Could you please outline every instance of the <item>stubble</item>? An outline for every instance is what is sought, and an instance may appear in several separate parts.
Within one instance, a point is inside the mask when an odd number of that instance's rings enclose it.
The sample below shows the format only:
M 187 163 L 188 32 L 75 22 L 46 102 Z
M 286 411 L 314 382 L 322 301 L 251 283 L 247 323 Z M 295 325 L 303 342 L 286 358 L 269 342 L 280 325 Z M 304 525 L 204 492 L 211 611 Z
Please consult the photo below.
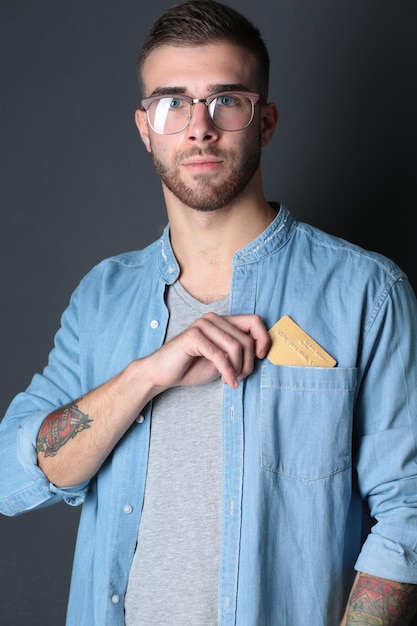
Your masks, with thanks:
M 235 152 L 219 150 L 213 147 L 203 149 L 196 147 L 177 155 L 171 168 L 160 160 L 152 149 L 151 154 L 156 171 L 167 188 L 185 205 L 199 211 L 214 211 L 226 207 L 240 195 L 253 177 L 260 163 L 261 149 L 260 140 L 257 145 L 246 151 L 241 159 Z M 216 176 L 209 174 L 196 174 L 193 178 L 193 185 L 188 185 L 181 176 L 181 163 L 196 156 L 202 157 L 211 156 L 221 159 L 228 165 L 231 174 L 226 178 L 216 183 Z

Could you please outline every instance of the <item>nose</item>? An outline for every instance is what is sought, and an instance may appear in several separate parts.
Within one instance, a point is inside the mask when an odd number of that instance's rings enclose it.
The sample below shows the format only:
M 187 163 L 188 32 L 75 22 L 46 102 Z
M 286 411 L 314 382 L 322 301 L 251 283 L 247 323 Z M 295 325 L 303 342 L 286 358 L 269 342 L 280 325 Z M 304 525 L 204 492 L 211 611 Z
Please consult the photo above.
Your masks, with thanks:
M 219 134 L 218 130 L 212 121 L 209 114 L 207 105 L 203 102 L 198 102 L 193 104 L 191 119 L 186 129 L 187 135 L 187 139 L 192 142 L 201 141 L 208 142 L 212 142 L 217 140 Z

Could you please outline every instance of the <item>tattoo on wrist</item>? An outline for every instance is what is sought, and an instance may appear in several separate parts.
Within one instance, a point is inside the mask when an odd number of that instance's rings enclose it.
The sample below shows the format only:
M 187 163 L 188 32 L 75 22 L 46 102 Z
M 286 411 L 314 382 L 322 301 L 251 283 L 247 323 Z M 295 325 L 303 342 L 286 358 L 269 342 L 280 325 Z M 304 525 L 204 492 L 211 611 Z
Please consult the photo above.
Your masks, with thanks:
M 90 428 L 90 424 L 93 420 L 86 414 L 80 411 L 75 402 L 67 406 L 56 410 L 47 416 L 39 430 L 36 447 L 37 452 L 44 452 L 45 457 L 56 455 L 62 446 L 84 429 Z
M 395 582 L 361 574 L 352 591 L 347 617 L 347 626 L 406 626 L 417 610 L 417 585 Z

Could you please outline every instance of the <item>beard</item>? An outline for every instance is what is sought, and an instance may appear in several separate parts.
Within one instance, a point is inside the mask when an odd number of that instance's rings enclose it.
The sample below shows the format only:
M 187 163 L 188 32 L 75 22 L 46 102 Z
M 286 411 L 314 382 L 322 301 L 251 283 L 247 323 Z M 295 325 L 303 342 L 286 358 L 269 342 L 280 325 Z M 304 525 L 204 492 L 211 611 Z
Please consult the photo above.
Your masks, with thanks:
M 166 165 L 151 151 L 152 158 L 156 171 L 167 188 L 185 205 L 195 210 L 208 212 L 217 210 L 226 207 L 240 195 L 253 177 L 260 164 L 261 152 L 260 139 L 254 149 L 244 154 L 240 160 L 235 152 L 226 152 L 210 147 L 204 149 L 194 148 L 183 152 L 176 156 L 172 169 Z M 230 173 L 226 180 L 216 183 L 210 174 L 196 174 L 194 178 L 195 184 L 191 187 L 182 180 L 180 173 L 180 164 L 183 160 L 197 156 L 206 156 L 208 155 L 220 158 L 229 163 Z

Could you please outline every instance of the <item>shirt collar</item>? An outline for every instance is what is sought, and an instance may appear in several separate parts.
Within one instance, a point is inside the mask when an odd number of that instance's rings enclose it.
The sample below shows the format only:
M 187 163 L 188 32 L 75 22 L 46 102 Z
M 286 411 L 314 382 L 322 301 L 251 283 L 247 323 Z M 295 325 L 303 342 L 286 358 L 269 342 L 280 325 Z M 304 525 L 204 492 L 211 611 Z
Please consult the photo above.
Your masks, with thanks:
M 235 254 L 233 261 L 234 266 L 256 262 L 267 256 L 285 244 L 291 235 L 292 231 L 296 224 L 294 219 L 286 207 L 277 205 L 277 215 L 268 227 L 256 238 Z M 173 284 L 178 278 L 180 269 L 171 246 L 169 232 L 169 224 L 167 224 L 159 241 L 160 247 L 159 261 L 161 274 L 164 280 L 168 284 Z

